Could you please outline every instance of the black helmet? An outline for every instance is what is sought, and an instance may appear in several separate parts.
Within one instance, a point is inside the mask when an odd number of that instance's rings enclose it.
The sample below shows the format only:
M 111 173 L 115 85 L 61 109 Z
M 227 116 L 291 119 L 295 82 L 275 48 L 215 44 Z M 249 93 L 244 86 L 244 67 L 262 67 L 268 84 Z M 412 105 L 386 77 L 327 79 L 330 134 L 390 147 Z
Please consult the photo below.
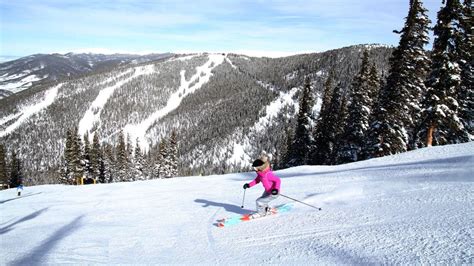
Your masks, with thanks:
M 252 167 L 259 167 L 263 165 L 265 163 L 260 159 L 255 160 L 252 164 Z

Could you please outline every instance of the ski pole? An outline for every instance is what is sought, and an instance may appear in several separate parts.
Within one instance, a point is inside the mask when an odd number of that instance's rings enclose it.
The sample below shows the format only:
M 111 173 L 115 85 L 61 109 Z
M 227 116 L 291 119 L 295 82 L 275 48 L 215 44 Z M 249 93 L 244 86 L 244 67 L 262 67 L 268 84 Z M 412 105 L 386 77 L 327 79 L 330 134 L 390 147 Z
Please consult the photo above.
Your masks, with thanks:
M 287 196 L 282 194 L 278 194 L 284 197 L 292 200 L 306 205 L 319 210 L 323 210 L 321 208 L 317 207 L 314 206 L 303 202 Z
M 242 203 L 241 208 L 244 208 L 245 195 L 246 189 L 244 189 L 244 191 Z

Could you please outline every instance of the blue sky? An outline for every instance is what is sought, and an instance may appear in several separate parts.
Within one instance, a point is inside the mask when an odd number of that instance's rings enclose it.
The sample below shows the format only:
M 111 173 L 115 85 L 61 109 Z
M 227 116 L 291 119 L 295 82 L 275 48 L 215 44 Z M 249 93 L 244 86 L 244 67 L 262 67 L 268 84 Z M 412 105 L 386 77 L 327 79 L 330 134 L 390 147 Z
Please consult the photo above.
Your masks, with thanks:
M 96 52 L 111 53 L 118 52 L 145 53 L 158 52 L 233 52 L 257 55 L 275 56 L 309 52 L 319 52 L 355 44 L 374 43 L 397 45 L 400 37 L 391 31 L 401 29 L 408 11 L 409 0 L 298 0 L 193 0 L 55 0 L 0 0 L 0 56 L 24 56 L 37 53 Z M 441 6 L 441 0 L 424 0 L 424 5 L 428 10 L 433 24 L 436 20 L 436 14 Z

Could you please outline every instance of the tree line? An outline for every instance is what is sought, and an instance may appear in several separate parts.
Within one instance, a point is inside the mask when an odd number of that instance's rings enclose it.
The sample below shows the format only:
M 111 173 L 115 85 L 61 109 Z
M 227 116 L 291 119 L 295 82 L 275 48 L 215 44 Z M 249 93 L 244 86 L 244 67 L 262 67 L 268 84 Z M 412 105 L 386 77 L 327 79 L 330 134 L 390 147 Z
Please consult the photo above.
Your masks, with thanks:
M 0 144 L 0 189 L 16 187 L 22 184 L 24 180 L 23 181 L 24 176 L 23 175 L 21 159 L 20 159 L 15 151 L 12 152 L 10 156 L 7 156 L 5 148 L 3 144 Z
M 435 38 L 431 54 L 423 48 L 429 43 L 429 21 L 421 0 L 411 0 L 409 12 L 402 31 L 394 31 L 400 35 L 399 45 L 394 50 L 390 59 L 390 68 L 387 78 L 383 80 L 378 77 L 376 67 L 369 59 L 369 51 L 364 51 L 360 71 L 353 79 L 348 91 L 344 91 L 342 83 L 334 84 L 334 74 L 330 74 L 326 81 L 322 107 L 318 118 L 312 117 L 310 109 L 314 104 L 309 81 L 306 80 L 300 102 L 296 124 L 290 135 L 286 151 L 279 167 L 285 167 L 306 164 L 339 164 L 399 153 L 423 147 L 467 142 L 472 140 L 473 129 L 472 42 L 472 1 L 447 0 L 439 12 L 437 23 L 433 30 Z
M 133 146 L 130 136 L 120 131 L 115 145 L 108 142 L 100 142 L 98 134 L 94 134 L 91 143 L 89 134 L 87 132 L 82 138 L 77 132 L 77 128 L 67 130 L 63 158 L 63 164 L 60 171 L 59 183 L 72 185 L 83 183 L 103 183 L 124 182 L 155 179 L 162 178 L 171 178 L 178 175 L 178 141 L 176 131 L 172 130 L 170 137 L 165 137 L 156 145 L 152 145 L 149 151 L 142 151 L 139 141 Z

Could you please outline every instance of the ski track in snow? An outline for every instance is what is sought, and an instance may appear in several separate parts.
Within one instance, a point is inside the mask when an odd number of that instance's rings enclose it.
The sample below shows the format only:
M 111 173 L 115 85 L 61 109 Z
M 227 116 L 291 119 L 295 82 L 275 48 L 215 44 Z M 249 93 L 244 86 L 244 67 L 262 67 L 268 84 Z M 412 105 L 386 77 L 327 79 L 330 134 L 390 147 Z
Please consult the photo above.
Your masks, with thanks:
M 171 95 L 165 107 L 155 112 L 139 124 L 129 124 L 124 127 L 124 133 L 129 135 L 134 146 L 137 138 L 143 150 L 148 150 L 148 141 L 146 138 L 146 132 L 155 122 L 168 114 L 177 108 L 178 108 L 184 98 L 202 87 L 202 85 L 208 82 L 212 74 L 212 70 L 223 62 L 226 57 L 220 54 L 208 54 L 209 60 L 203 65 L 196 68 L 197 72 L 187 81 L 185 78 L 185 72 L 183 69 L 180 73 L 181 78 L 180 85 L 177 91 L 172 94 Z
M 4 130 L 0 132 L 0 137 L 4 137 L 12 132 L 31 117 L 46 108 L 53 103 L 57 96 L 59 88 L 64 84 L 58 84 L 45 92 L 44 99 L 40 102 L 33 105 L 27 106 L 22 107 L 20 113 L 16 114 L 10 115 L 1 119 L 0 118 L 1 124 L 3 124 L 13 119 L 18 118 L 15 122 L 9 126 Z
M 429 264 L 472 265 L 474 257 L 472 246 L 474 222 L 472 216 L 474 205 L 474 143 L 427 148 L 392 156 L 336 166 L 301 166 L 275 172 L 282 178 L 281 193 L 322 208 L 320 212 L 300 203 L 293 203 L 294 208 L 289 212 L 224 228 L 214 226 L 217 219 L 242 213 L 242 184 L 248 182 L 254 175 L 246 173 L 198 177 L 191 177 L 83 186 L 48 185 L 25 188 L 23 197 L 16 197 L 16 189 L 0 190 L 0 246 L 0 265 L 36 264 L 43 265 L 72 264 L 148 264 L 245 264 L 312 265 L 371 264 L 408 265 Z M 247 190 L 244 209 L 255 209 L 255 199 L 261 195 L 263 188 L 259 185 Z M 272 205 L 291 202 L 280 196 Z
M 108 100 L 113 94 L 115 90 L 134 79 L 142 75 L 150 74 L 154 72 L 154 66 L 152 63 L 151 65 L 141 66 L 134 68 L 135 72 L 132 76 L 128 78 L 118 82 L 111 86 L 105 88 L 100 91 L 98 95 L 89 108 L 85 113 L 83 117 L 79 123 L 78 131 L 80 136 L 84 136 L 87 131 L 90 135 L 90 138 L 93 138 L 91 131 L 95 124 L 100 125 L 100 116 L 103 109 Z M 100 84 L 105 84 L 113 80 L 110 78 Z M 119 75 L 118 77 L 122 76 L 130 72 L 129 71 Z

